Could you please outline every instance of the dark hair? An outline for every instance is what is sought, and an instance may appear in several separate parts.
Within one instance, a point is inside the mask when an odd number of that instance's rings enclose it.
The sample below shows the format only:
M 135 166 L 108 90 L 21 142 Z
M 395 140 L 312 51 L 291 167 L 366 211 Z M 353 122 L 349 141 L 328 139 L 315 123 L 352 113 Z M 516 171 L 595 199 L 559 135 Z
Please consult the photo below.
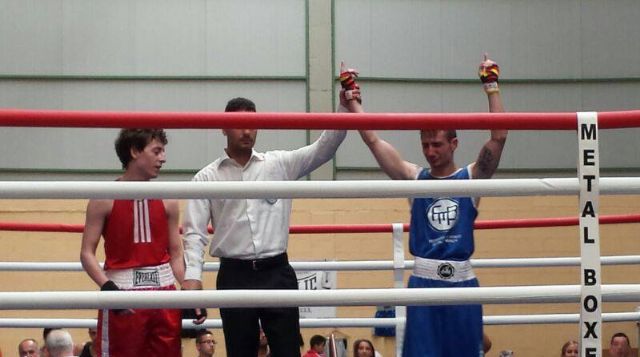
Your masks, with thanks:
M 54 330 L 58 330 L 62 328 L 56 328 L 46 327 L 48 328 L 43 328 L 43 340 L 47 340 L 46 339 L 50 332 Z
M 353 356 L 356 357 L 358 356 L 358 349 L 359 345 L 363 342 L 367 343 L 370 347 L 372 351 L 372 356 L 375 356 L 375 349 L 371 341 L 367 339 L 359 339 L 355 341 L 353 347 Z
M 200 329 L 198 330 L 197 330 L 195 339 L 196 343 L 200 343 L 200 340 L 202 336 L 207 335 L 213 335 L 211 331 L 204 329 Z
M 134 148 L 139 151 L 143 151 L 146 146 L 153 140 L 155 139 L 159 141 L 165 146 L 168 142 L 164 129 L 122 129 L 119 134 L 115 142 L 115 149 L 118 157 L 122 164 L 122 168 L 126 169 L 132 158 L 131 155 L 131 149 Z
M 237 97 L 229 100 L 225 108 L 225 112 L 239 112 L 241 111 L 256 112 L 256 106 L 254 102 L 248 99 L 241 97 Z
M 618 332 L 613 335 L 610 341 L 611 344 L 616 337 L 621 337 L 625 338 L 626 341 L 628 346 L 630 346 L 630 341 L 628 337 L 625 333 L 622 332 Z
M 326 342 L 326 338 L 323 336 L 319 335 L 315 335 L 311 337 L 310 342 L 310 347 L 312 347 L 316 345 L 324 345 Z
M 574 340 L 569 340 L 562 346 L 561 353 L 561 357 L 565 355 L 566 352 L 569 347 L 570 346 L 576 344 L 574 345 L 578 345 L 578 342 Z
M 426 135 L 433 136 L 437 135 L 440 132 L 444 132 L 447 139 L 450 142 L 452 139 L 457 138 L 457 133 L 455 129 L 424 129 L 420 131 L 420 136 L 421 138 Z

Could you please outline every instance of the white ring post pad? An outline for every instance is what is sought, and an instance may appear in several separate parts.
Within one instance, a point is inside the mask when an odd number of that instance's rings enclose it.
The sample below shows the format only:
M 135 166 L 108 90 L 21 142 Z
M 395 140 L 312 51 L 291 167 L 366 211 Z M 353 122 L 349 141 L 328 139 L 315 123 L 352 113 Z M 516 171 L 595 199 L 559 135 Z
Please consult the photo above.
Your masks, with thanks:
M 404 243 L 403 239 L 404 225 L 401 223 L 395 223 L 391 225 L 393 230 L 392 236 L 393 240 L 393 248 L 394 258 L 393 262 L 394 274 L 394 284 L 395 288 L 403 288 L 404 284 L 404 269 L 406 264 L 404 254 Z M 405 330 L 406 306 L 395 306 L 395 315 L 398 320 L 396 324 L 396 355 L 401 357 L 402 353 Z
M 577 112 L 579 149 L 578 178 L 580 185 L 579 227 L 580 231 L 581 261 L 581 311 L 580 315 L 581 351 L 580 355 L 584 357 L 600 357 L 602 353 L 601 330 L 602 321 L 601 314 L 601 273 L 599 223 L 598 219 L 599 201 L 599 159 L 597 113 L 593 112 Z

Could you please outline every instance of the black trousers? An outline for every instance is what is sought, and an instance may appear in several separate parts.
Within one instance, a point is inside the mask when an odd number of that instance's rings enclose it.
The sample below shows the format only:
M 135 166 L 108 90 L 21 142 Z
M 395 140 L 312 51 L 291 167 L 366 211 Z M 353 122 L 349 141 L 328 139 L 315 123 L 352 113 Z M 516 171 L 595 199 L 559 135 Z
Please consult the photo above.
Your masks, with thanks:
M 220 308 L 227 353 L 227 357 L 256 357 L 259 345 L 259 329 L 261 324 L 267 338 L 272 357 L 300 357 L 300 339 L 299 310 L 297 306 L 291 308 Z M 289 265 L 286 253 L 275 257 L 253 261 L 221 258 L 221 263 L 217 278 L 217 290 L 240 289 L 298 289 L 297 279 L 293 268 Z M 260 291 L 255 291 L 255 297 L 260 298 Z

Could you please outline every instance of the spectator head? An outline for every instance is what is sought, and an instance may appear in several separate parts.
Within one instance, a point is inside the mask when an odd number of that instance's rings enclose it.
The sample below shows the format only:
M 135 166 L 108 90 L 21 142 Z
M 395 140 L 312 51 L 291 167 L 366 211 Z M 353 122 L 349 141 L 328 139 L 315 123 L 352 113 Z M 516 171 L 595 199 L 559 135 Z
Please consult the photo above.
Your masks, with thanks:
M 561 357 L 577 357 L 579 356 L 578 345 L 577 341 L 571 340 L 565 343 L 562 347 L 561 353 Z
M 611 357 L 629 357 L 631 348 L 629 339 L 627 335 L 621 332 L 620 332 L 613 335 L 611 339 L 610 344 L 609 353 Z
M 371 341 L 364 339 L 359 339 L 354 342 L 353 349 L 353 357 L 375 357 L 375 349 Z
M 97 335 L 97 328 L 93 328 L 93 327 L 88 329 L 88 334 L 90 339 L 92 343 L 96 343 L 95 342 Z
M 310 342 L 310 348 L 319 354 L 323 354 L 325 349 L 326 339 L 326 338 L 320 335 L 315 335 L 311 337 Z
M 45 341 L 45 345 L 50 357 L 62 357 L 73 356 L 73 351 L 74 345 L 71 336 L 68 331 L 60 329 L 55 329 L 49 333 Z
M 207 330 L 197 330 L 195 341 L 196 345 L 196 349 L 199 357 L 210 357 L 214 355 L 217 342 L 215 340 L 211 331 Z
M 30 339 L 25 339 L 19 343 L 18 348 L 18 356 L 21 357 L 40 357 L 40 350 L 37 343 L 34 339 L 28 338 Z

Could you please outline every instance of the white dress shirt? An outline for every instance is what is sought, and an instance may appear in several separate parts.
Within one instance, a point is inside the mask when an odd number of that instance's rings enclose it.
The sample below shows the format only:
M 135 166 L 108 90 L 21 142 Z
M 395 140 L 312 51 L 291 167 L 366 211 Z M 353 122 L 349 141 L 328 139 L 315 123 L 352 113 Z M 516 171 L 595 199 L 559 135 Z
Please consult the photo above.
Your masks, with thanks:
M 209 251 L 212 256 L 250 260 L 271 257 L 285 252 L 287 248 L 291 205 L 291 199 L 205 199 L 188 200 L 183 223 L 185 260 L 186 266 L 185 279 L 201 280 L 202 267 L 204 260 L 204 249 L 210 243 L 207 228 L 210 221 L 215 230 Z M 226 155 L 219 158 L 198 172 L 192 180 L 197 181 L 271 181 L 296 180 L 308 174 L 332 158 L 347 134 L 345 130 L 326 131 L 312 144 L 293 151 L 269 151 L 261 154 L 254 150 L 250 159 L 244 167 Z

